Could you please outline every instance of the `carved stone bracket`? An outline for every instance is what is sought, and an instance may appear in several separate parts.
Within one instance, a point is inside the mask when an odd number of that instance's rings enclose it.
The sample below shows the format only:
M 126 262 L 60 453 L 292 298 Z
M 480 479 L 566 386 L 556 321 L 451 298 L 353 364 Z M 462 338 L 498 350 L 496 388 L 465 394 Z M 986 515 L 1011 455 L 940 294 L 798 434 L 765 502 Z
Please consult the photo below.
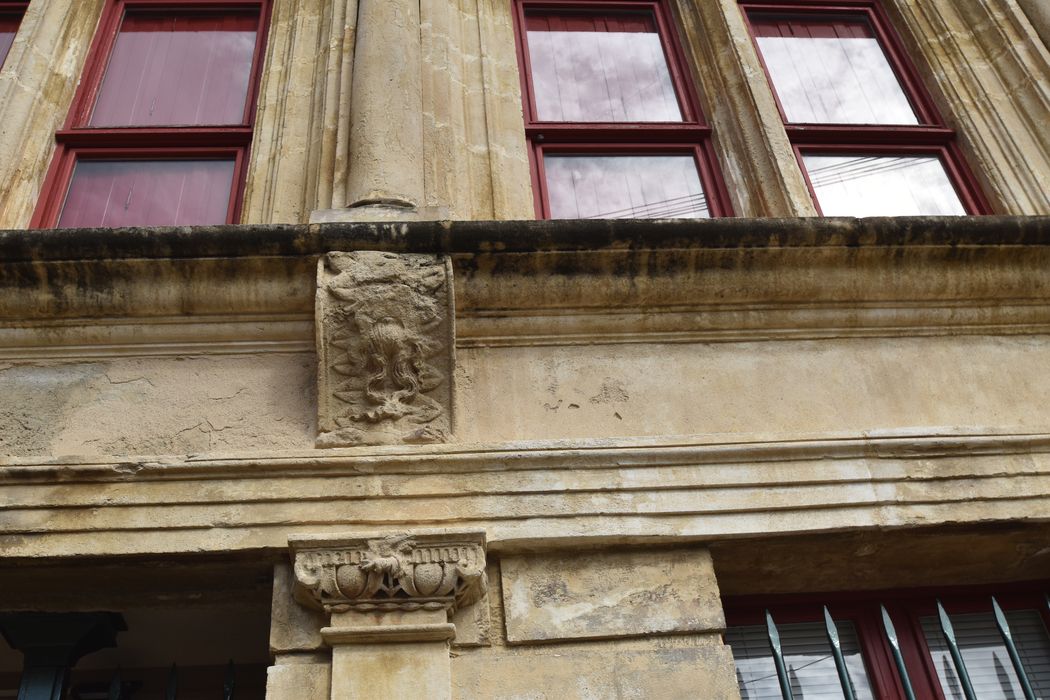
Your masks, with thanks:
M 398 535 L 376 538 L 360 538 L 333 540 L 294 540 L 290 542 L 294 560 L 295 594 L 300 603 L 332 613 L 355 612 L 404 612 L 445 610 L 450 614 L 481 599 L 486 591 L 484 532 L 449 534 Z
M 442 442 L 448 440 L 453 429 L 454 309 L 451 266 L 448 257 L 361 251 L 348 253 L 330 252 L 319 261 L 316 302 L 318 371 L 319 448 L 374 444 Z

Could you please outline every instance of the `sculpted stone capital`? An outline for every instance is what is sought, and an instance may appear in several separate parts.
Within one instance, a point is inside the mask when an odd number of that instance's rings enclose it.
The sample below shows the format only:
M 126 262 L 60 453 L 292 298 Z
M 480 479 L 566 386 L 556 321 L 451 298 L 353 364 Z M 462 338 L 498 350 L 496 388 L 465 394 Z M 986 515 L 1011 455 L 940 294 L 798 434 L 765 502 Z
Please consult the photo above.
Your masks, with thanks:
M 485 536 L 483 532 L 398 535 L 341 539 L 313 539 L 291 540 L 290 545 L 294 560 L 295 594 L 300 603 L 332 613 L 350 612 L 444 610 L 450 614 L 481 599 L 486 591 L 485 561 Z

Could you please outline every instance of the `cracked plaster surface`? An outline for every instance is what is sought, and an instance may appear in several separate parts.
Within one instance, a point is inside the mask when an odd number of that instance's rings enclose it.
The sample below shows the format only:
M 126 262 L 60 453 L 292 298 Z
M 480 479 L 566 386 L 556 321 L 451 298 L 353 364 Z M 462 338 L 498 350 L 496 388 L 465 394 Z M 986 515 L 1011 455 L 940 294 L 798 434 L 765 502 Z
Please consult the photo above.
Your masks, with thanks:
M 313 435 L 314 370 L 312 354 L 202 358 L 132 358 L 103 362 L 6 365 L 0 368 L 0 456 L 176 454 L 266 448 L 291 448 L 309 446 Z

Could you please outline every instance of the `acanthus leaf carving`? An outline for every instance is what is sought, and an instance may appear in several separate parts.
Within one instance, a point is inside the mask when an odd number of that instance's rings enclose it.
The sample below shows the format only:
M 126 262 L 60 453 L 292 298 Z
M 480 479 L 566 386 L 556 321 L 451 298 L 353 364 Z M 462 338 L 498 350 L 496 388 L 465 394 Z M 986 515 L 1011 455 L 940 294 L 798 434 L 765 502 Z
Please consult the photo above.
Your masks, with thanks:
M 452 613 L 481 599 L 486 591 L 484 533 L 468 533 L 463 535 L 398 535 L 376 538 L 317 542 L 292 541 L 296 594 L 301 603 L 330 612 L 379 611 L 445 610 Z

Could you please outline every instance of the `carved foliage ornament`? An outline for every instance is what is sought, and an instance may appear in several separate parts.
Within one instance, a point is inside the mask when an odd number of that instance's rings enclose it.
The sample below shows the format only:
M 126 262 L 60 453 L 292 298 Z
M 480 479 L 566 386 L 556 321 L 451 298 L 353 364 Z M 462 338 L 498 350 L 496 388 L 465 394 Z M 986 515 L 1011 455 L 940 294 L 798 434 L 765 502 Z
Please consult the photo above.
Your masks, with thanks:
M 438 256 L 363 251 L 327 254 L 319 263 L 317 301 L 319 376 L 319 447 L 398 443 L 438 442 L 447 440 L 453 428 L 451 415 L 454 338 L 454 320 L 450 260 Z
M 486 590 L 484 536 L 480 533 L 462 536 L 393 536 L 384 538 L 310 544 L 293 542 L 296 597 L 304 605 L 323 608 L 326 612 L 414 610 L 447 610 L 450 614 L 481 599 Z

